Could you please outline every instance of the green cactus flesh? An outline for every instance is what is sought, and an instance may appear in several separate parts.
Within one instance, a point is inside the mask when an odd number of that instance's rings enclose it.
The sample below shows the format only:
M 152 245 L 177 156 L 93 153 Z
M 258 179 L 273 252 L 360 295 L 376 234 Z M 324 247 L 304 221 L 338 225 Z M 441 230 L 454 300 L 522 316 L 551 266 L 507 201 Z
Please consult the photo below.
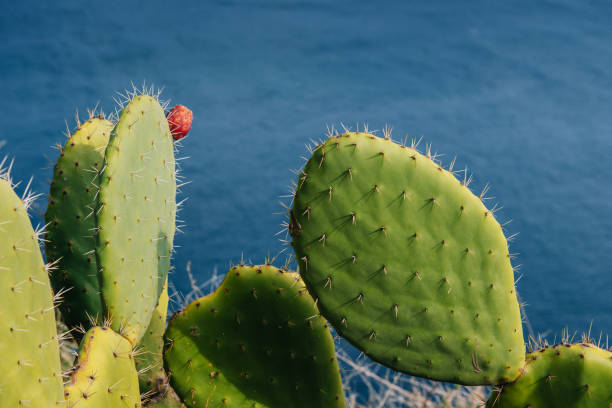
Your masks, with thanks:
M 51 281 L 56 292 L 68 288 L 60 307 L 63 319 L 69 327 L 90 327 L 90 317 L 96 320 L 105 318 L 100 293 L 95 252 L 95 230 L 94 203 L 97 191 L 95 180 L 103 162 L 104 154 L 113 126 L 112 122 L 101 118 L 92 118 L 82 125 L 65 144 L 55 167 L 45 219 L 48 224 L 45 247 L 48 262 L 56 262 L 56 269 L 52 272 Z
M 516 378 L 525 353 L 521 322 L 507 242 L 498 222 L 478 198 L 450 172 L 411 148 L 366 133 L 348 133 L 330 138 L 314 151 L 299 178 L 289 225 L 301 273 L 311 295 L 317 299 L 320 310 L 340 334 L 372 358 L 396 370 L 427 378 L 464 384 L 496 384 Z
M 155 392 L 162 391 L 167 382 L 163 364 L 163 337 L 165 329 L 168 303 L 169 299 L 166 281 L 157 305 L 154 311 L 147 329 L 139 344 L 140 350 L 139 356 L 136 360 L 136 368 L 142 373 L 139 377 L 140 388 L 142 392 L 151 391 Z
M 131 342 L 107 327 L 93 327 L 84 335 L 79 348 L 79 356 L 69 382 L 64 389 L 64 394 L 67 408 L 108 407 L 121 407 L 132 408 L 141 406 L 138 382 L 138 374 L 135 367 Z
M 590 344 L 562 344 L 532 352 L 527 355 L 527 362 L 520 377 L 513 383 L 498 387 L 492 394 L 487 403 L 487 408 L 544 408 L 553 407 L 576 408 L 609 408 L 612 404 L 612 353 Z
M 147 95 L 138 95 L 124 108 L 110 138 L 106 152 L 104 166 L 98 179 L 100 188 L 96 216 L 98 229 L 96 253 L 101 279 L 101 290 L 106 310 L 112 320 L 112 327 L 123 334 L 134 344 L 138 342 L 146 330 L 168 273 L 175 229 L 176 202 L 175 198 L 176 190 L 174 149 L 172 138 L 164 112 L 157 100 Z
M 2 366 L 0 373 L 0 405 L 4 407 L 13 407 L 48 408 L 62 405 L 62 381 L 57 332 L 52 294 L 47 271 L 43 262 L 36 235 L 33 229 L 23 202 L 13 191 L 9 181 L 0 177 L 0 292 L 0 359 Z
M 240 267 L 232 268 L 219 288 L 213 294 L 193 302 L 171 319 L 166 334 L 167 349 L 164 357 L 173 388 L 188 407 L 219 406 L 242 407 L 345 407 L 333 341 L 326 322 L 319 317 L 315 302 L 308 294 L 297 274 L 284 272 L 270 266 Z

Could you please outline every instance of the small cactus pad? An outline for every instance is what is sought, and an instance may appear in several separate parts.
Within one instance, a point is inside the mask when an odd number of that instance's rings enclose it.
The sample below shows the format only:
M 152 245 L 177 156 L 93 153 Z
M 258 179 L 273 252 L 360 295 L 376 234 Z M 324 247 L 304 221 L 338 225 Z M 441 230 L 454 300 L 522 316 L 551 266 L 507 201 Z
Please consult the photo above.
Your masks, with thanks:
M 98 179 L 100 188 L 96 213 L 98 231 L 96 253 L 101 279 L 101 290 L 106 310 L 112 320 L 114 329 L 124 335 L 134 344 L 138 342 L 147 328 L 168 273 L 175 229 L 176 201 L 175 165 L 173 140 L 162 108 L 157 100 L 149 95 L 143 94 L 134 97 L 123 110 L 110 138 L 106 152 L 104 165 Z
M 141 406 L 137 372 L 135 366 L 131 343 L 123 337 L 108 327 L 93 327 L 84 335 L 79 348 L 79 356 L 69 382 L 64 389 L 67 408 L 110 407 L 123 407 L 132 408 Z
M 140 352 L 136 362 L 136 367 L 141 373 L 139 377 L 140 388 L 142 392 L 152 391 L 156 392 L 161 391 L 167 382 L 163 364 L 163 337 L 166 325 L 167 308 L 169 299 L 166 281 L 157 305 L 153 313 L 149 326 L 146 331 L 139 344 Z
M 212 294 L 195 301 L 173 316 L 166 332 L 166 352 L 164 357 L 173 388 L 188 407 L 219 406 L 242 407 L 345 407 L 339 371 L 332 338 L 325 319 L 319 318 L 314 300 L 310 297 L 298 275 L 294 273 L 287 273 L 271 266 L 240 267 L 231 268 L 220 287 Z
M 103 162 L 104 154 L 113 126 L 112 122 L 95 116 L 83 124 L 66 142 L 55 167 L 49 195 L 49 203 L 45 218 L 48 224 L 45 247 L 48 261 L 57 263 L 50 279 L 56 292 L 64 289 L 68 289 L 60 306 L 63 320 L 70 327 L 90 327 L 89 317 L 100 320 L 105 317 L 100 293 L 95 252 L 95 230 L 94 203 L 97 191 L 95 180 Z
M 548 347 L 527 354 L 527 365 L 521 370 L 522 374 L 514 383 L 503 385 L 494 390 L 486 406 L 490 408 L 546 408 L 553 407 L 576 408 L 608 408 L 612 406 L 612 353 L 590 344 L 565 344 Z
M 0 176 L 0 359 L 1 363 L 0 378 L 0 406 L 8 407 L 50 408 L 62 403 L 62 381 L 55 316 L 52 294 L 48 276 L 39 247 L 38 239 L 33 229 L 23 202 L 13 191 L 9 181 Z
M 518 369 L 524 361 L 525 348 L 512 268 L 506 239 L 491 210 L 449 171 L 415 150 L 367 133 L 349 133 L 332 137 L 316 148 L 299 177 L 289 227 L 302 276 L 312 296 L 316 298 L 321 311 L 339 333 L 372 358 L 396 370 L 431 379 L 470 385 L 506 382 L 518 377 Z

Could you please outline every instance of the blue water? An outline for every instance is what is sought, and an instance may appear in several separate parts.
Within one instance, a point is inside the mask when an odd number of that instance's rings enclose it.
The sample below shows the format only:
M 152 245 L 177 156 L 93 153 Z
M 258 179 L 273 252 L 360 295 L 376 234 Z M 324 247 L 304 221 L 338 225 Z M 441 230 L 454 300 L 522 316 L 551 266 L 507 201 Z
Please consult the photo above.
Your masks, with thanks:
M 593 321 L 593 333 L 612 329 L 612 3 L 601 1 L 426 2 L 310 1 L 183 1 L 179 2 L 127 1 L 120 5 L 75 1 L 3 2 L 0 22 L 0 139 L 7 142 L 1 153 L 15 156 L 14 178 L 35 177 L 34 188 L 45 193 L 51 172 L 46 157 L 54 161 L 58 153 L 49 147 L 62 139 L 65 118 L 71 123 L 76 107 L 82 112 L 98 103 L 107 111 L 114 110 L 113 93 L 144 81 L 164 88 L 163 96 L 192 108 L 196 117 L 191 135 L 184 143 L 183 175 L 193 182 L 182 189 L 188 199 L 182 213 L 185 234 L 178 236 L 173 281 L 183 291 L 189 287 L 183 271 L 189 259 L 198 280 L 205 280 L 216 267 L 222 270 L 242 256 L 259 263 L 283 248 L 276 235 L 282 220 L 279 198 L 295 178 L 289 170 L 301 167 L 305 142 L 323 137 L 327 125 L 367 123 L 373 130 L 392 125 L 395 138 L 424 136 L 447 164 L 456 154 L 458 166 L 468 165 L 475 175 L 475 191 L 491 182 L 493 199 L 505 207 L 497 214 L 501 220 L 513 219 L 507 234 L 520 233 L 511 245 L 522 275 L 518 287 L 534 332 L 558 333 L 564 326 L 581 332 Z

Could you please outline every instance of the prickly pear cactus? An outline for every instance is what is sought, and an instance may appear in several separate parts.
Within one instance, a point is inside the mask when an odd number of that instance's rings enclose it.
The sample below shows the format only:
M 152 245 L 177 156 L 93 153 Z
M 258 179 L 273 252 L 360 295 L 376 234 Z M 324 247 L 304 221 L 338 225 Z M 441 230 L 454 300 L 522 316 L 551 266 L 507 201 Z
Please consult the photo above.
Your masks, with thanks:
M 100 188 L 95 216 L 98 228 L 96 254 L 99 268 L 103 301 L 112 320 L 112 327 L 123 334 L 134 344 L 138 343 L 147 328 L 168 273 L 175 229 L 176 201 L 175 163 L 173 142 L 164 112 L 158 101 L 149 95 L 136 95 L 123 110 L 110 138 L 105 156 L 105 161 L 98 180 Z
M 83 124 L 79 128 L 66 142 L 55 167 L 45 219 L 48 224 L 45 247 L 48 262 L 56 262 L 56 268 L 51 275 L 51 282 L 56 292 L 65 289 L 69 289 L 64 295 L 64 300 L 60 305 L 63 320 L 70 327 L 81 326 L 88 327 L 92 324 L 88 319 L 101 320 L 105 317 L 100 293 L 95 252 L 95 228 L 94 205 L 97 189 L 95 181 L 104 159 L 104 154 L 113 126 L 112 122 L 99 117 L 93 117 Z
M 132 346 L 130 342 L 108 327 L 93 327 L 84 335 L 79 350 L 79 356 L 69 382 L 65 387 L 64 393 L 67 407 L 87 408 L 92 407 L 141 407 L 140 394 L 138 386 L 138 375 L 135 367 Z
M 548 347 L 527 354 L 527 362 L 520 377 L 513 383 L 498 387 L 492 394 L 487 403 L 487 408 L 522 408 L 526 407 L 537 408 L 559 407 L 570 408 L 609 408 L 612 404 L 612 353 L 590 344 L 565 344 Z
M 173 387 L 188 407 L 219 406 L 247 407 L 344 407 L 345 403 L 332 338 L 324 319 L 317 318 L 318 312 L 314 301 L 308 294 L 298 276 L 293 273 L 285 273 L 271 266 L 233 267 L 219 288 L 213 294 L 193 302 L 171 319 L 165 336 L 167 347 L 164 357 Z
M 139 343 L 140 350 L 140 354 L 136 360 L 136 366 L 140 374 L 139 378 L 140 388 L 142 392 L 149 391 L 157 392 L 161 391 L 167 382 L 163 361 L 163 348 L 164 342 L 163 337 L 166 325 L 166 320 L 169 297 L 168 299 L 167 279 L 146 332 Z
M 497 384 L 517 378 L 525 353 L 520 314 L 506 239 L 491 210 L 450 172 L 414 149 L 366 133 L 349 133 L 328 139 L 314 151 L 299 178 L 289 225 L 302 277 L 323 314 L 340 334 L 372 358 L 394 369 L 422 377 L 464 384 Z
M 3 174 L 0 179 L 0 359 L 2 366 L 0 372 L 0 405 L 7 407 L 47 408 L 62 404 L 62 380 L 53 299 L 48 276 L 40 251 L 36 234 L 31 225 L 24 203 L 13 191 L 7 175 Z

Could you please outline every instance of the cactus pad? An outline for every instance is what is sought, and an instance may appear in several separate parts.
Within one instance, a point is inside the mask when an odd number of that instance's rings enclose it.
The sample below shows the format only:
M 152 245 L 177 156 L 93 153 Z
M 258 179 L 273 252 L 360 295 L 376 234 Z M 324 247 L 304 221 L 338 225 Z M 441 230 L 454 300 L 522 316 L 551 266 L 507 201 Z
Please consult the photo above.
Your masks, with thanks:
M 138 384 L 138 375 L 135 367 L 131 343 L 108 327 L 93 327 L 84 335 L 79 350 L 79 356 L 70 380 L 63 391 L 69 408 L 120 407 L 132 408 L 141 406 Z
M 13 191 L 10 182 L 0 176 L 0 356 L 3 368 L 0 372 L 0 405 L 10 407 L 50 408 L 62 403 L 62 382 L 58 341 L 53 301 L 48 275 L 39 249 L 38 240 L 30 222 L 24 203 Z
M 487 408 L 522 408 L 526 407 L 537 408 L 559 407 L 570 408 L 609 408 L 612 404 L 612 353 L 590 344 L 565 344 L 549 347 L 527 354 L 527 363 L 522 372 L 521 376 L 513 383 L 502 386 L 495 390 L 487 403 Z
M 422 377 L 465 384 L 495 384 L 515 379 L 524 360 L 525 348 L 512 268 L 506 239 L 491 210 L 450 172 L 414 149 L 366 133 L 348 133 L 330 138 L 314 151 L 299 178 L 289 225 L 302 276 L 312 296 L 318 299 L 320 310 L 340 334 L 372 358 L 394 369 Z
M 153 313 L 149 326 L 146 331 L 139 344 L 140 350 L 139 356 L 136 360 L 136 367 L 141 373 L 139 377 L 140 388 L 142 392 L 150 391 L 157 392 L 162 391 L 167 382 L 163 364 L 163 337 L 166 325 L 166 320 L 169 297 L 168 298 L 167 280 L 157 305 Z
M 155 98 L 145 94 L 134 97 L 123 110 L 110 138 L 106 152 L 104 165 L 98 179 L 100 188 L 96 216 L 98 229 L 96 253 L 101 279 L 101 290 L 106 310 L 112 320 L 112 327 L 123 334 L 134 344 L 138 342 L 147 328 L 168 273 L 175 229 L 176 201 L 175 163 L 173 141 L 163 109 Z
M 91 325 L 89 321 L 90 316 L 95 320 L 105 318 L 99 287 L 98 272 L 95 253 L 95 230 L 94 203 L 97 191 L 94 182 L 103 162 L 104 154 L 113 126 L 112 122 L 98 117 L 89 120 L 80 127 L 65 144 L 55 167 L 45 219 L 48 224 L 45 247 L 48 262 L 57 262 L 57 268 L 52 272 L 51 281 L 56 292 L 68 288 L 60 307 L 63 319 L 69 327 L 82 326 L 87 328 Z
M 284 272 L 270 266 L 240 267 L 232 268 L 219 288 L 212 294 L 193 302 L 171 319 L 166 334 L 167 349 L 164 357 L 173 388 L 188 407 L 219 406 L 246 407 L 345 407 L 333 341 L 326 322 L 320 318 L 313 299 L 309 296 L 297 274 Z

